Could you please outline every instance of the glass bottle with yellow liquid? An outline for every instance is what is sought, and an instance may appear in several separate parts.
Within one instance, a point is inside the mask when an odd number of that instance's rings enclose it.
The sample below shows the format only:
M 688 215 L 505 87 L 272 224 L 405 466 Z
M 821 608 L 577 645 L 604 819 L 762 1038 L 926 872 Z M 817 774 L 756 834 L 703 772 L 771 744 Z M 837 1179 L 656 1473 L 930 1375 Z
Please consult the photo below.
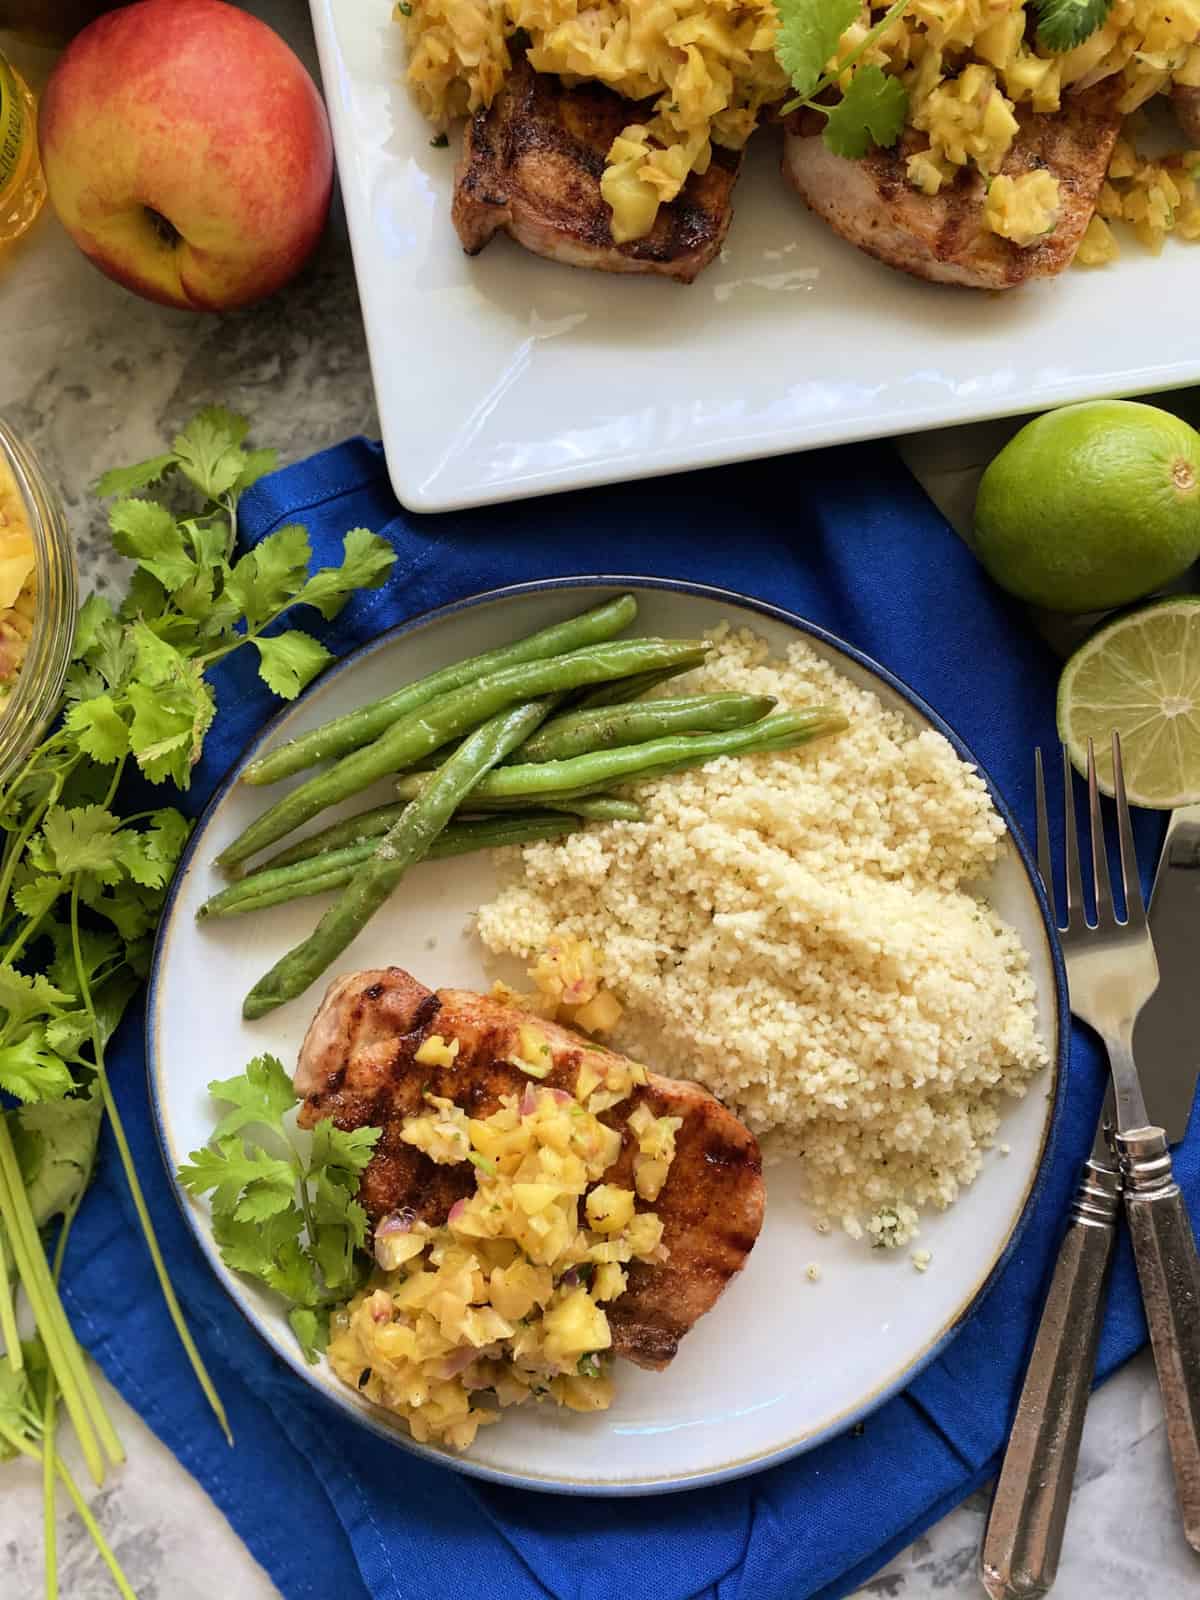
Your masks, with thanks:
M 46 187 L 37 147 L 36 102 L 33 93 L 15 68 L 0 53 L 0 245 L 14 240 L 28 229 L 45 203 Z

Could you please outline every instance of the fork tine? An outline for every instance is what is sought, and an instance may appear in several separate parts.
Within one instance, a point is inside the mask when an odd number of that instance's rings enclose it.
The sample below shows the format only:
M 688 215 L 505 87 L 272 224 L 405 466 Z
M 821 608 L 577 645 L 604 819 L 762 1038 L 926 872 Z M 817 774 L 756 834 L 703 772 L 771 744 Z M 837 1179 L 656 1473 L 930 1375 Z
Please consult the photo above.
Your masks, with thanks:
M 1066 929 L 1070 930 L 1086 922 L 1076 823 L 1073 772 L 1067 747 L 1062 745 L 1064 789 L 1064 821 L 1066 844 Z
M 1053 923 L 1057 928 L 1058 920 L 1055 898 L 1053 863 L 1050 846 L 1043 759 L 1041 748 L 1037 747 L 1035 751 L 1035 785 L 1038 870 L 1044 887 Z
M 1115 912 L 1112 895 L 1103 818 L 1101 810 L 1093 739 L 1088 739 L 1088 786 L 1092 860 L 1096 918 L 1097 924 L 1101 926 L 1115 922 Z
M 1122 883 L 1126 906 L 1126 923 L 1138 929 L 1146 924 L 1146 915 L 1128 804 L 1126 795 L 1119 733 L 1114 730 L 1112 737 L 1113 770 L 1119 835 Z

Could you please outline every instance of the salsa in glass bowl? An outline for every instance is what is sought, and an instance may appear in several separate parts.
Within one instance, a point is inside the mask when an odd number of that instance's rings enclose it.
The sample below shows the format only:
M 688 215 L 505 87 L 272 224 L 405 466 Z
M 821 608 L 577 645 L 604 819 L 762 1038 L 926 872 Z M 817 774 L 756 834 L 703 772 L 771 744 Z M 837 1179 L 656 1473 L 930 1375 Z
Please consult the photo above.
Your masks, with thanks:
M 63 508 L 31 449 L 0 416 L 0 784 L 9 780 L 44 734 L 58 707 L 72 648 L 78 601 L 78 581 L 73 550 Z

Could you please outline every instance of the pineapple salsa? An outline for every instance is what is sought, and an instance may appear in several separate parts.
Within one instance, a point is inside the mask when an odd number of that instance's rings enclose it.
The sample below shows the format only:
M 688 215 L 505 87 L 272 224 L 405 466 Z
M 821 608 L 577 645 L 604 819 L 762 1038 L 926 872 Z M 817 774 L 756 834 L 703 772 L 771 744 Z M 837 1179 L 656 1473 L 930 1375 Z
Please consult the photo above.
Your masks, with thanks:
M 615 1057 L 605 1076 L 587 1064 L 580 1068 L 573 1094 L 537 1082 L 549 1071 L 549 1043 L 531 1023 L 520 1030 L 518 1064 L 530 1080 L 520 1095 L 505 1095 L 498 1110 L 484 1119 L 472 1119 L 449 1099 L 426 1094 L 424 1111 L 405 1120 L 401 1138 L 439 1163 L 473 1163 L 475 1192 L 452 1205 L 444 1225 L 433 1227 L 403 1212 L 381 1220 L 375 1231 L 376 1272 L 366 1286 L 334 1317 L 328 1357 L 337 1376 L 406 1420 L 415 1439 L 467 1448 L 480 1426 L 498 1420 L 499 1408 L 546 1397 L 577 1411 L 601 1410 L 612 1402 L 611 1334 L 604 1306 L 624 1292 L 629 1262 L 666 1260 L 660 1218 L 635 1204 L 656 1199 L 666 1181 L 680 1118 L 655 1117 L 644 1104 L 637 1106 L 626 1124 L 635 1142 L 633 1189 L 601 1181 L 622 1150 L 622 1134 L 598 1119 L 647 1080 L 645 1068 Z M 434 1035 L 423 1042 L 415 1058 L 427 1064 L 451 1065 L 458 1045 Z

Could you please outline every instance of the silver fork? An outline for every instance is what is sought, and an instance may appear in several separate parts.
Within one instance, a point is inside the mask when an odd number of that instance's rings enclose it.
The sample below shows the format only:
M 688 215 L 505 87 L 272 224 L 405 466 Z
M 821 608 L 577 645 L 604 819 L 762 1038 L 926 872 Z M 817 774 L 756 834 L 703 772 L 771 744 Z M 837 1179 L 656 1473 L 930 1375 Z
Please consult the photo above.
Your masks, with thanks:
M 1114 1108 L 1110 1083 L 1090 1156 L 1083 1168 L 1072 1202 L 994 1491 L 981 1549 L 980 1578 L 991 1600 L 1034 1600 L 1049 1593 L 1057 1574 L 1101 1328 L 1105 1286 L 1113 1252 L 1120 1207 L 1121 1184 L 1112 1147 Z M 1041 750 L 1035 751 L 1038 866 L 1053 920 L 1058 925 Z M 1073 786 L 1068 762 L 1064 774 L 1068 814 L 1073 828 Z
M 1113 735 L 1113 760 L 1125 919 L 1118 920 L 1113 902 L 1093 749 L 1089 742 L 1088 781 L 1095 924 L 1086 921 L 1070 762 L 1063 751 L 1066 849 L 1067 926 L 1059 929 L 1068 973 L 1071 1010 L 1100 1036 L 1109 1057 L 1117 1132 L 1114 1137 L 1134 1252 L 1159 1380 L 1185 1536 L 1200 1551 L 1200 1267 L 1186 1207 L 1173 1175 L 1164 1130 L 1150 1125 L 1131 1048 L 1138 1012 L 1158 986 L 1158 970 L 1140 886 L 1125 790 L 1119 737 Z M 1064 1269 L 1061 1257 L 1025 1386 L 1034 1390 L 1029 1408 L 1024 1390 L 1015 1427 L 1024 1437 L 1015 1457 L 1010 1446 L 985 1540 L 984 1583 L 993 1596 L 1043 1595 L 1053 1580 L 1095 1353 L 1104 1271 L 1111 1246 L 1111 1223 L 1101 1214 L 1111 1206 L 1115 1179 L 1106 1175 L 1101 1132 L 1073 1208 L 1073 1221 L 1093 1210 L 1094 1230 L 1108 1240 L 1086 1243 L 1081 1225 L 1074 1253 L 1092 1264 L 1066 1269 L 1070 1292 L 1056 1295 Z M 1039 861 L 1053 910 L 1044 786 L 1038 753 Z

